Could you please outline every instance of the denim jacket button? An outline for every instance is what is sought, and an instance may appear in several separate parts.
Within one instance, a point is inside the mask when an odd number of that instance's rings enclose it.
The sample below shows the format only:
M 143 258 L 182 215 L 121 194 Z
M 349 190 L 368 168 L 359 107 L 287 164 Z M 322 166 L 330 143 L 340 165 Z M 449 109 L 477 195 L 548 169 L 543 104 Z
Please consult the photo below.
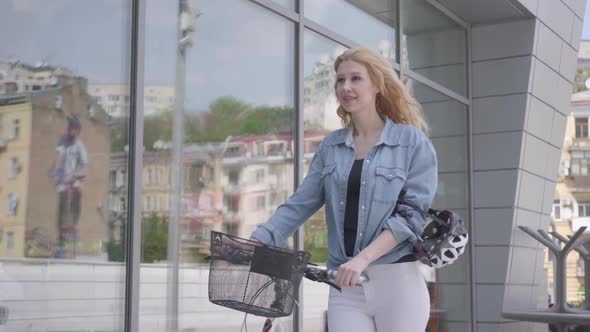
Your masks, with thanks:
M 360 208 L 365 209 L 365 206 L 364 205 Z
M 344 202 L 342 201 L 339 203 L 342 205 L 344 205 Z

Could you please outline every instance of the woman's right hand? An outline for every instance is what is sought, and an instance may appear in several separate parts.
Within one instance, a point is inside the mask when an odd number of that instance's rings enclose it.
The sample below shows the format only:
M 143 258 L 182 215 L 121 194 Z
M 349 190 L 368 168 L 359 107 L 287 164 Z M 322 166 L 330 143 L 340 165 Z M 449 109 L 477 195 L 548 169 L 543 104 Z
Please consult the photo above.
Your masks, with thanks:
M 363 272 L 368 266 L 370 262 L 361 255 L 358 255 L 346 263 L 339 266 L 337 273 L 335 283 L 340 287 L 352 287 L 356 286 Z

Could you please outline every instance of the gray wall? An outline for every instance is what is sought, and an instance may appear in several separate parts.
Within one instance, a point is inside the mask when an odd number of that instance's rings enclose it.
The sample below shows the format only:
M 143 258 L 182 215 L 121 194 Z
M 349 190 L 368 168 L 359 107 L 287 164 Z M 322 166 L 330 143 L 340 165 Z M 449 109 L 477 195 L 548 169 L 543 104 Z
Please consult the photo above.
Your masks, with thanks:
M 478 331 L 547 331 L 547 325 L 506 320 L 501 317 L 502 311 L 543 309 L 547 307 L 547 285 L 544 267 L 544 247 L 516 227 L 523 225 L 538 229 L 548 229 L 552 202 L 573 79 L 586 0 L 528 0 L 520 2 L 538 19 L 477 26 L 472 27 L 473 146 L 474 216 L 476 255 L 476 315 Z

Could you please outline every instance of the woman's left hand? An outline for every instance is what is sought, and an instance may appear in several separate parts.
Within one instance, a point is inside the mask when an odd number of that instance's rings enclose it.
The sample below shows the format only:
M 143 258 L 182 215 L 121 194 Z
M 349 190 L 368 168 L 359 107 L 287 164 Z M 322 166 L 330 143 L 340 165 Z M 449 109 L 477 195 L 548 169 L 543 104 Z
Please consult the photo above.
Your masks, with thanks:
M 351 287 L 355 286 L 361 274 L 369 265 L 369 261 L 360 255 L 357 255 L 352 259 L 338 268 L 336 278 L 336 284 L 340 287 Z

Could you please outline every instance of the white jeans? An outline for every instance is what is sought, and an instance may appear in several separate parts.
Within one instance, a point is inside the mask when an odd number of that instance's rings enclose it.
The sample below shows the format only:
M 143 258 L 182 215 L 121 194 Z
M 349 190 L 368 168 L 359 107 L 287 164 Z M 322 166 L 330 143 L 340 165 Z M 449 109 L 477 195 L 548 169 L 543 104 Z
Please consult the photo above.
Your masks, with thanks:
M 430 310 L 430 302 L 425 280 L 418 267 L 419 262 L 409 262 L 394 264 L 382 264 L 369 267 L 365 272 L 369 278 L 369 282 L 362 287 L 343 288 L 341 293 L 331 287 L 328 308 L 328 327 L 330 332 L 424 332 L 428 321 Z

